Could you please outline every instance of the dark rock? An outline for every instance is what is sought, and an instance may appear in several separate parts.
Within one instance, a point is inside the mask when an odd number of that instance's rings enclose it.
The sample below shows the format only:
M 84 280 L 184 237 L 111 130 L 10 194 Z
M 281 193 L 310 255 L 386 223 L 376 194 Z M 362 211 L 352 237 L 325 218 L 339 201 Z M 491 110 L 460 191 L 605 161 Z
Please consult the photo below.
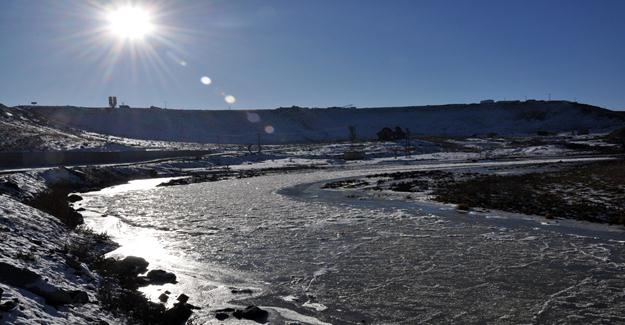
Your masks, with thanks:
M 0 305 L 0 312 L 9 312 L 16 309 L 18 307 L 19 301 L 17 298 L 14 298 L 14 299 L 1 304 Z
M 6 181 L 0 182 L 0 188 L 4 188 L 10 190 L 14 192 L 19 192 L 20 190 L 19 186 L 14 182 L 10 180 Z
M 147 278 L 149 278 L 151 284 L 159 284 L 172 283 L 176 283 L 176 275 L 172 273 L 164 271 L 165 270 L 152 270 L 147 273 Z
M 132 280 L 133 284 L 133 287 L 141 287 L 150 285 L 151 283 L 150 279 L 144 276 L 138 276 L 134 277 L 130 277 L 129 281 L 130 280 Z
M 74 194 L 72 194 L 67 197 L 67 199 L 68 201 L 74 203 L 72 202 L 77 202 L 82 200 L 83 199 L 80 195 Z
M 61 289 L 55 287 L 47 283 L 42 285 L 38 285 L 27 288 L 30 291 L 44 298 L 47 304 L 55 306 L 74 304 L 83 304 L 89 302 L 89 298 L 86 292 L 78 290 L 68 291 Z
M 163 293 L 167 294 L 171 294 L 171 292 L 167 290 Z
M 221 320 L 225 320 L 225 319 L 229 318 L 229 315 L 225 313 L 216 313 L 215 316 L 217 319 L 221 321 Z
M 179 302 L 184 304 L 185 302 L 186 304 L 189 299 L 189 296 L 188 296 L 183 293 L 184 294 L 179 295 L 177 299 L 178 302 L 179 300 Z
M 193 313 L 191 309 L 184 303 L 176 303 L 173 307 L 165 311 L 164 315 L 164 324 L 185 324 L 186 322 Z
M 89 301 L 88 295 L 84 292 L 80 291 L 68 291 L 58 288 L 42 279 L 41 276 L 30 270 L 17 267 L 7 263 L 0 262 L 0 282 L 25 289 L 44 298 L 46 302 L 51 305 L 64 305 L 76 303 L 85 303 Z
M 231 308 L 223 308 L 225 309 L 220 309 L 214 311 L 217 313 L 231 313 L 235 311 L 235 309 Z
M 81 304 L 88 303 L 89 301 L 89 297 L 87 293 L 79 290 L 69 291 L 70 296 L 72 300 L 72 303 Z
M 41 279 L 39 275 L 27 269 L 23 269 L 19 268 L 7 263 L 0 262 L 0 282 L 10 285 L 24 288 L 26 285 L 31 284 Z
M 135 275 L 146 272 L 149 264 L 146 260 L 140 257 L 133 256 L 129 256 L 125 258 L 116 262 L 113 267 L 113 271 L 118 274 L 123 275 Z
M 69 206 L 67 199 L 67 190 L 62 187 L 52 187 L 47 191 L 38 195 L 31 200 L 28 201 L 27 204 L 52 215 L 56 217 L 66 225 L 72 229 L 79 225 L 84 223 L 83 217 L 77 212 Z
M 263 310 L 256 306 L 249 306 L 242 310 L 236 310 L 233 314 L 234 317 L 238 319 L 242 319 L 241 318 L 255 321 L 259 323 L 266 323 L 268 316 L 268 311 Z
M 68 266 L 76 270 L 80 270 L 81 268 L 81 263 L 79 260 L 72 256 L 66 256 L 65 261 Z
M 85 208 L 81 207 L 75 210 L 78 212 L 81 212 L 87 210 Z
M 165 303 L 167 302 L 169 297 L 168 296 L 168 295 L 164 293 L 162 294 L 158 297 L 158 298 L 160 302 Z
M 47 304 L 55 306 L 67 305 L 72 303 L 73 301 L 72 297 L 69 292 L 62 290 L 55 290 L 48 292 L 41 289 L 37 294 L 44 298 Z
M 233 289 L 232 288 L 231 293 L 236 294 L 250 294 L 250 295 L 254 292 L 250 289 Z
M 33 239 L 31 240 L 33 244 L 40 246 L 43 244 L 41 240 L 35 239 Z

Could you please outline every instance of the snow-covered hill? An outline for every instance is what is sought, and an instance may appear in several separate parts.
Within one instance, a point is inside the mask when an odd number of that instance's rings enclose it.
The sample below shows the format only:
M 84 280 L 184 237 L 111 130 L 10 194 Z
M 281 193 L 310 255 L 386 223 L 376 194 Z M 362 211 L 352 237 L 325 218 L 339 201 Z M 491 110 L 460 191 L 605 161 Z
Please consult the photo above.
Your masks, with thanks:
M 282 108 L 271 110 L 235 110 L 231 111 L 146 109 L 140 108 L 118 109 L 66 107 L 34 107 L 24 108 L 56 123 L 92 132 L 135 138 L 155 140 L 234 143 L 255 143 L 260 135 L 262 143 L 284 143 L 344 140 L 349 137 L 348 126 L 354 126 L 358 137 L 362 139 L 376 138 L 376 133 L 384 127 L 395 127 L 408 128 L 413 135 L 466 136 L 477 134 L 522 135 L 535 134 L 540 131 L 559 132 L 589 129 L 594 132 L 607 131 L 623 125 L 625 118 L 621 113 L 588 105 L 564 101 L 515 101 L 484 104 L 467 104 L 432 106 L 351 109 L 341 108 L 316 109 L 298 108 Z
M 0 104 L 0 152 L 23 152 L 58 151 L 127 151 L 149 149 L 162 149 L 166 150 L 179 149 L 207 149 L 207 146 L 191 143 L 152 141 L 125 138 L 116 136 L 99 134 L 82 130 L 56 122 L 43 115 L 39 114 L 35 110 L 21 107 L 7 107 Z
M 27 150 L 38 151 L 63 149 L 67 150 L 102 146 L 106 142 L 102 139 L 88 139 L 80 134 L 80 132 L 66 128 L 65 129 L 56 127 L 47 122 L 45 118 L 37 115 L 30 110 L 17 108 L 10 108 L 0 105 L 0 151 L 18 151 Z

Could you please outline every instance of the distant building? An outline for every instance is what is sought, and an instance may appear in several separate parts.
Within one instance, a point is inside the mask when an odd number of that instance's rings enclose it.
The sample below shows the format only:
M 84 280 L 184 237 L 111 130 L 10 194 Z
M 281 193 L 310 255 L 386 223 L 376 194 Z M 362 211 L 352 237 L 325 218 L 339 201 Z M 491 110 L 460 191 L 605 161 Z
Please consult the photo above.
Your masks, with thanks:
M 480 104 L 494 104 L 495 102 L 495 101 L 491 99 L 486 99 L 488 100 L 484 100 L 480 101 Z
M 126 104 L 123 104 L 119 105 L 119 108 L 122 109 L 129 109 L 130 107 L 130 106 Z
M 109 96 L 108 98 L 109 108 L 115 108 L 117 105 L 117 100 L 116 96 Z

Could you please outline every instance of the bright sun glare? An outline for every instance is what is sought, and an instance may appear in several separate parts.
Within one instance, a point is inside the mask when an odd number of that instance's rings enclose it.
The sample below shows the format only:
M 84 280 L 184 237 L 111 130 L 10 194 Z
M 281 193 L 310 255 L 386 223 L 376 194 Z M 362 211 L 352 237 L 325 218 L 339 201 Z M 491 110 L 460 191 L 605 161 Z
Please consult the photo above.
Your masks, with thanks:
M 154 28 L 151 19 L 150 13 L 146 10 L 142 8 L 128 5 L 123 7 L 117 8 L 109 12 L 107 16 L 110 30 L 113 34 L 121 38 L 130 40 L 141 39 L 152 32 Z

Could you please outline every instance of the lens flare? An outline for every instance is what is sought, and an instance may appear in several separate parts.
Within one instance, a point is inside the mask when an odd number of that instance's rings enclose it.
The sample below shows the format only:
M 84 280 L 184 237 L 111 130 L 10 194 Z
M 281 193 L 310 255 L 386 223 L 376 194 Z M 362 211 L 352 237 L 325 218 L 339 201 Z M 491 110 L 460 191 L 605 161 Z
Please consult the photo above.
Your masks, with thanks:
M 224 101 L 228 104 L 234 104 L 236 102 L 236 98 L 232 95 L 227 95 L 224 97 Z
M 273 134 L 275 130 L 273 126 L 269 125 L 266 125 L 264 129 L 267 134 Z
M 205 76 L 202 76 L 200 80 L 202 84 L 206 85 L 210 85 L 212 82 L 212 81 L 209 77 Z
M 170 51 L 167 51 L 166 54 L 171 60 L 180 65 L 184 67 L 188 66 L 187 65 L 187 62 L 174 53 Z
M 252 123 L 256 123 L 260 121 L 261 118 L 260 118 L 259 114 L 252 112 L 246 112 L 246 117 L 248 121 Z

